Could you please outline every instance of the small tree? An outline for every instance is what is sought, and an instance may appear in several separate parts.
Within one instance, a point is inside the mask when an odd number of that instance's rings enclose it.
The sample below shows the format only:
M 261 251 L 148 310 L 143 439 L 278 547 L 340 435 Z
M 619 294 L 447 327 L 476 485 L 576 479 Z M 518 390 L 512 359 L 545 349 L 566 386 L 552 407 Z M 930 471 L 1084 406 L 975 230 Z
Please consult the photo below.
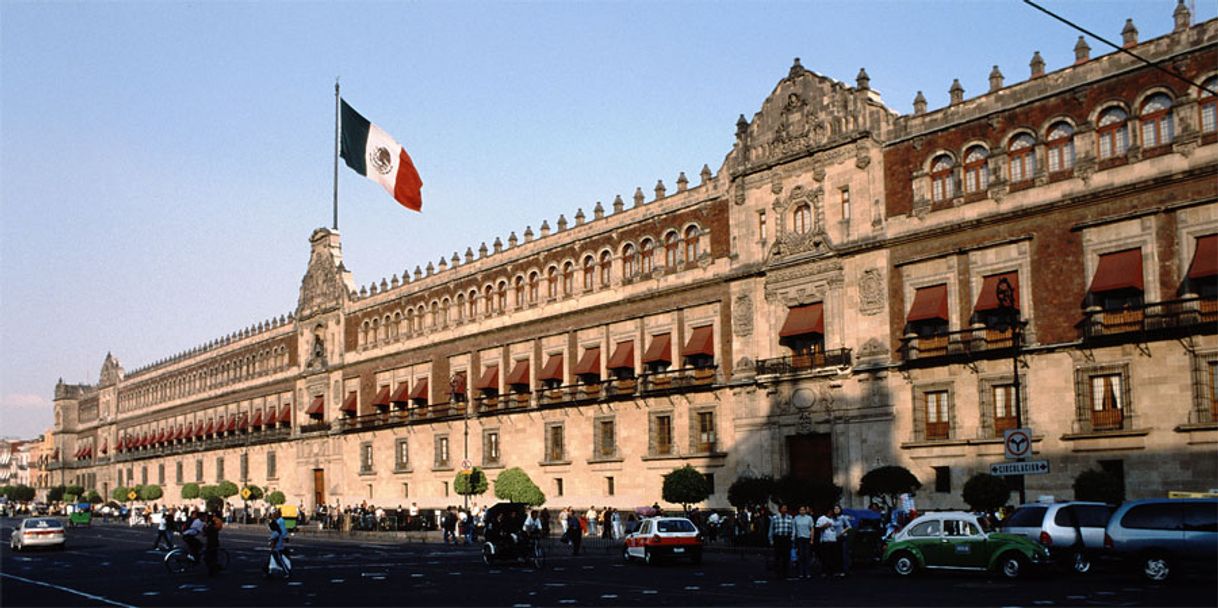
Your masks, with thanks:
M 237 495 L 239 492 L 237 485 L 229 481 L 221 481 L 218 485 L 218 493 L 221 498 L 225 500 Z
M 63 500 L 64 498 L 66 487 L 62 485 L 56 486 L 49 489 L 47 497 L 48 501 L 53 502 L 58 502 Z
M 85 500 L 92 504 L 99 504 L 103 502 L 103 498 L 97 490 L 90 490 L 86 493 Z
M 907 469 L 901 466 L 890 465 L 876 468 L 865 474 L 860 481 L 859 494 L 881 501 L 883 505 L 889 508 L 893 508 L 897 506 L 900 495 L 907 493 L 912 494 L 922 486 L 918 479 Z
M 251 484 L 244 487 L 244 490 L 249 490 L 249 497 L 245 500 L 258 500 L 264 498 L 264 493 L 263 489 L 256 485 Z
M 818 511 L 825 511 L 838 502 L 842 493 L 842 488 L 830 482 L 819 480 L 806 480 L 787 475 L 777 481 L 775 485 L 774 498 L 775 502 L 786 504 L 793 508 L 806 505 Z
M 163 495 L 163 490 L 160 485 L 152 484 L 140 486 L 139 491 L 139 496 L 141 500 L 148 501 L 154 501 L 160 499 Z
M 1106 471 L 1093 469 L 1082 472 L 1075 479 L 1073 485 L 1075 500 L 1103 502 L 1109 504 L 1119 504 L 1124 502 L 1124 490 L 1120 479 Z
M 130 491 L 130 488 L 123 486 L 118 486 L 113 489 L 111 495 L 112 499 L 120 503 L 124 503 L 129 500 L 128 495 Z
M 454 483 L 454 490 L 458 495 L 467 496 L 480 495 L 485 494 L 489 487 L 489 482 L 484 472 L 475 466 L 469 473 L 462 471 L 457 474 Z
M 64 489 L 64 494 L 70 494 L 78 497 L 84 495 L 85 493 L 83 486 L 77 485 L 67 485 Z
M 28 502 L 33 500 L 35 495 L 35 490 L 33 487 L 22 484 L 11 486 L 8 495 L 8 497 L 12 500 L 19 502 Z
M 506 501 L 527 503 L 533 506 L 539 506 L 545 502 L 546 498 L 544 494 L 521 468 L 514 467 L 505 470 L 498 475 L 494 483 L 494 492 L 496 497 Z
M 267 497 L 267 502 L 273 505 L 278 506 L 283 504 L 286 502 L 286 498 L 284 494 L 280 491 L 277 490 L 270 493 Z
M 1003 478 L 985 473 L 978 473 L 969 478 L 963 486 L 962 495 L 963 499 L 974 511 L 983 512 L 988 512 L 996 510 L 1006 504 L 1009 498 L 1011 491 L 1007 483 Z
M 199 487 L 199 491 L 198 498 L 206 501 L 210 501 L 214 499 L 220 499 L 219 487 L 215 485 L 204 485 Z
M 684 511 L 688 512 L 691 504 L 702 502 L 709 497 L 711 488 L 709 482 L 704 475 L 687 464 L 663 476 L 662 497 L 666 502 L 681 504 Z
M 768 476 L 758 477 L 741 477 L 735 480 L 728 489 L 728 500 L 730 504 L 738 508 L 749 508 L 759 506 L 768 502 L 770 497 L 774 492 L 774 480 Z
M 192 482 L 182 485 L 180 493 L 183 500 L 192 500 L 200 498 L 200 487 L 197 483 Z

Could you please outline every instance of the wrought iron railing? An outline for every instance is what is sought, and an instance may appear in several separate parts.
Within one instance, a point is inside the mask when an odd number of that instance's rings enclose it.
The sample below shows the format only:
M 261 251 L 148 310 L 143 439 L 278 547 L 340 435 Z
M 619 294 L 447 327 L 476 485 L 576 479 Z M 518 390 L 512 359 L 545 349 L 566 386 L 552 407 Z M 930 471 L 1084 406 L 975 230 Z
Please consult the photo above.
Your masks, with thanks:
M 823 369 L 848 367 L 852 366 L 852 350 L 847 348 L 838 349 L 808 353 L 801 353 L 789 356 L 758 360 L 755 366 L 757 375 L 776 374 L 786 374 Z
M 1126 335 L 1135 333 L 1193 329 L 1197 328 L 1213 330 L 1218 329 L 1218 299 L 1200 299 L 1190 298 L 1186 299 L 1147 303 L 1114 311 L 1091 309 L 1084 312 L 1082 331 L 1084 339 L 1092 340 L 1112 336 Z

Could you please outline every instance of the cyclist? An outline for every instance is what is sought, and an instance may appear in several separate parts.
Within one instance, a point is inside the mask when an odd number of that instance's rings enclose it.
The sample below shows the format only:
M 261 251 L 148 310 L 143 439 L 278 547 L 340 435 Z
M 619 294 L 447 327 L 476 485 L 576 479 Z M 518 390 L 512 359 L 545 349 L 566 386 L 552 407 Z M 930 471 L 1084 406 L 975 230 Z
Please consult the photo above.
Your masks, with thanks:
M 288 538 L 288 533 L 286 527 L 286 523 L 278 508 L 273 508 L 268 519 L 268 526 L 270 533 L 269 545 L 271 553 L 271 557 L 277 566 L 283 570 L 283 575 L 286 577 L 290 576 L 290 563 L 285 558 L 284 554 L 286 541 Z
M 199 554 L 203 547 L 201 536 L 204 532 L 205 526 L 202 513 L 195 511 L 192 515 L 188 526 L 180 533 L 188 548 L 191 561 L 197 561 Z

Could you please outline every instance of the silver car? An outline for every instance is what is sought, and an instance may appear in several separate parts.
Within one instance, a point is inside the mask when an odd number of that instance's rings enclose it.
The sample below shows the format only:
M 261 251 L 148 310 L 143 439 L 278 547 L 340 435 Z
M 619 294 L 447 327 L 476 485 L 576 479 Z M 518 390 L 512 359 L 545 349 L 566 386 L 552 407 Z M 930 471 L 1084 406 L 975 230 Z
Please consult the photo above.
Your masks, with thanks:
M 1114 507 L 1098 502 L 1072 501 L 1056 503 L 1036 503 L 1020 506 L 1013 514 L 1002 521 L 1000 527 L 1003 532 L 1021 535 L 1048 548 L 1054 561 L 1083 575 L 1092 570 L 1095 555 L 1104 549 L 1104 533 Z
M 1110 521 L 1105 534 L 1105 545 L 1120 558 L 1136 565 L 1145 577 L 1153 581 L 1166 581 L 1176 568 L 1186 562 L 1198 563 L 1211 574 L 1218 568 L 1218 499 L 1152 499 L 1127 502 L 1117 509 Z
M 51 518 L 26 518 L 14 530 L 10 537 L 10 546 L 12 550 L 19 551 L 29 547 L 42 546 L 56 546 L 60 548 L 64 547 L 66 538 L 64 526 L 59 520 Z

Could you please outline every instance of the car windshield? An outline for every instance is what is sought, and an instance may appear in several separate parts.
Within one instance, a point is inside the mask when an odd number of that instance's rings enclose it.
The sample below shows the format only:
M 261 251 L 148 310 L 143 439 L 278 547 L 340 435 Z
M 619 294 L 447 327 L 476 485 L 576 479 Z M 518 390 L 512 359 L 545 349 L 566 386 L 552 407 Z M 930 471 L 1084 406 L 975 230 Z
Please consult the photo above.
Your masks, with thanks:
M 25 528 L 63 528 L 62 524 L 57 520 L 53 519 L 30 519 L 25 522 Z
M 662 520 L 657 523 L 657 531 L 663 533 L 686 532 L 693 532 L 697 530 L 690 521 L 684 520 Z
M 1043 506 L 1025 506 L 1019 508 L 1011 515 L 1002 522 L 1002 527 L 1030 527 L 1037 528 L 1041 527 L 1047 507 Z

